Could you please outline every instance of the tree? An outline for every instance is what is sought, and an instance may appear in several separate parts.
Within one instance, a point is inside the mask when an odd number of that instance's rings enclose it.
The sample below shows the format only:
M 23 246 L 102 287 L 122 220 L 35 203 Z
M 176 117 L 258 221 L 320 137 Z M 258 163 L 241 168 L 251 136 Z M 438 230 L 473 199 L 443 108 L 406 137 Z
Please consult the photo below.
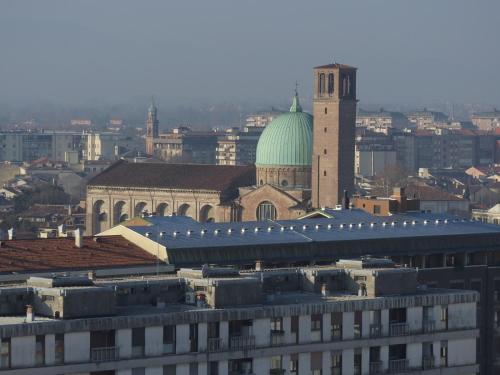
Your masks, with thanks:
M 382 172 L 378 174 L 375 178 L 375 185 L 373 190 L 374 194 L 381 196 L 390 196 L 392 192 L 395 187 L 405 187 L 408 183 L 408 172 L 401 164 L 397 163 L 395 164 L 387 165 Z

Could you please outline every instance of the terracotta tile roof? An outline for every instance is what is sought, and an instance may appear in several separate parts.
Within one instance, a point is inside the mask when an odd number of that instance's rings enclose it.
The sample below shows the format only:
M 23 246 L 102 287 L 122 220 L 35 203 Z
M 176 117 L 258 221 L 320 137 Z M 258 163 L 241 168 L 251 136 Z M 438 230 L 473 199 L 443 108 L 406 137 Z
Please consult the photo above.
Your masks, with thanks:
M 145 163 L 132 163 L 121 160 L 91 179 L 87 186 L 114 186 L 155 188 L 190 189 L 201 190 L 224 191 L 242 186 L 249 186 L 255 184 L 255 166 L 233 166 L 189 164 Z
M 446 201 L 461 201 L 465 199 L 456 196 L 440 189 L 435 187 L 420 185 L 408 185 L 405 190 L 407 197 L 412 198 L 414 197 L 423 201 L 437 201 L 441 200 Z
M 120 236 L 101 236 L 97 242 L 91 237 L 84 237 L 82 248 L 76 248 L 74 238 L 16 240 L 2 241 L 0 248 L 0 273 L 19 272 L 34 272 L 57 271 L 85 269 L 95 269 L 151 265 L 156 265 L 156 258 Z

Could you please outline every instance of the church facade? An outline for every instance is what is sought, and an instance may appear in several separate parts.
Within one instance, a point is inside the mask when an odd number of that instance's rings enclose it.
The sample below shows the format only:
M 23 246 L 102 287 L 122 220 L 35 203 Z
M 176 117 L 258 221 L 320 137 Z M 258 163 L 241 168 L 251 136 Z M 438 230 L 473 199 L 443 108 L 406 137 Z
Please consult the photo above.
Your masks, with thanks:
M 314 68 L 313 116 L 303 111 L 296 92 L 289 112 L 283 113 L 272 121 L 261 134 L 257 146 L 255 167 L 211 165 L 118 162 L 118 166 L 109 168 L 89 182 L 87 190 L 87 233 L 97 233 L 128 219 L 141 215 L 145 211 L 159 215 L 185 215 L 202 222 L 211 221 L 225 222 L 232 221 L 276 220 L 297 218 L 316 208 L 328 207 L 334 208 L 341 203 L 345 191 L 352 193 L 354 188 L 354 154 L 356 101 L 356 68 L 338 64 L 331 64 Z M 148 113 L 147 132 L 152 139 L 157 131 L 156 108 L 153 104 Z M 155 146 L 147 141 L 146 148 Z

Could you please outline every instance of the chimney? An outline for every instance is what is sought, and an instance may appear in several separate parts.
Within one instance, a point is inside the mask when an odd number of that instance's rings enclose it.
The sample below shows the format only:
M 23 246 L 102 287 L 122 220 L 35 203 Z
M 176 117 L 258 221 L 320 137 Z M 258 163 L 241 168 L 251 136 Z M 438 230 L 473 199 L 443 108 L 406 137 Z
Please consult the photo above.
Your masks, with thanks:
M 96 280 L 96 272 L 93 270 L 92 270 L 88 272 L 88 279 L 92 281 Z
M 255 264 L 255 270 L 258 271 L 263 271 L 264 267 L 264 262 L 260 260 L 257 260 Z
M 350 207 L 350 200 L 348 195 L 348 191 L 346 190 L 344 190 L 344 193 L 342 201 L 342 208 L 346 210 L 348 210 Z
M 26 308 L 26 322 L 29 323 L 34 321 L 34 315 L 33 306 L 31 305 L 27 305 Z
M 80 228 L 79 228 L 74 231 L 75 245 L 76 247 L 81 248 L 83 247 L 83 237 L 82 232 Z
M 58 237 L 62 237 L 66 231 L 66 228 L 64 224 L 62 224 L 58 226 Z
M 11 227 L 13 228 L 8 229 L 8 239 L 10 240 L 14 240 L 15 238 L 16 233 L 15 232 L 15 228 Z
M 324 282 L 321 286 L 321 294 L 323 297 L 327 297 L 329 294 L 328 285 L 325 283 Z

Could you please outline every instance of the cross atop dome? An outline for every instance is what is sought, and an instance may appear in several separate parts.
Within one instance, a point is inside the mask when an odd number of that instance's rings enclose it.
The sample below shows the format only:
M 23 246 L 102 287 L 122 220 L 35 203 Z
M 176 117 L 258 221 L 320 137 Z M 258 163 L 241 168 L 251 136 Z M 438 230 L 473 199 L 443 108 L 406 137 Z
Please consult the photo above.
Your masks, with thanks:
M 298 84 L 296 81 L 295 86 L 295 94 L 293 98 L 291 107 L 290 108 L 290 112 L 302 112 L 302 108 L 299 102 L 298 91 Z

